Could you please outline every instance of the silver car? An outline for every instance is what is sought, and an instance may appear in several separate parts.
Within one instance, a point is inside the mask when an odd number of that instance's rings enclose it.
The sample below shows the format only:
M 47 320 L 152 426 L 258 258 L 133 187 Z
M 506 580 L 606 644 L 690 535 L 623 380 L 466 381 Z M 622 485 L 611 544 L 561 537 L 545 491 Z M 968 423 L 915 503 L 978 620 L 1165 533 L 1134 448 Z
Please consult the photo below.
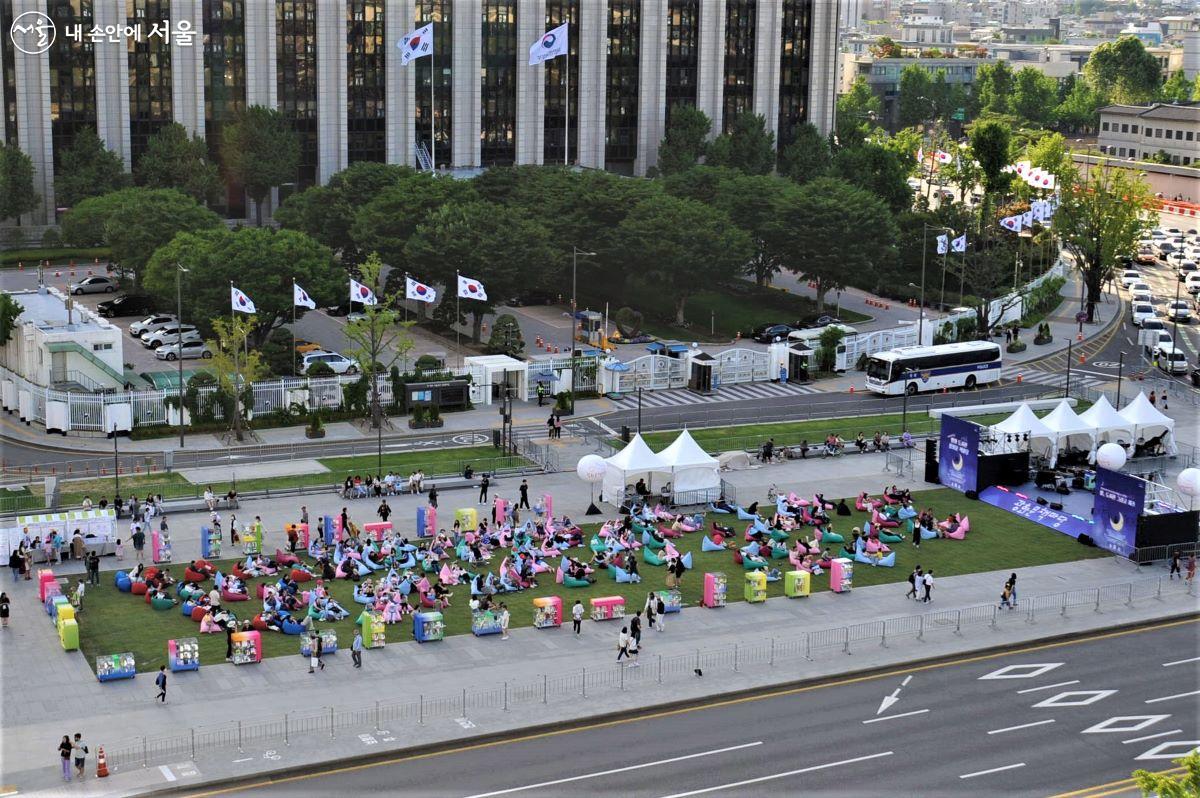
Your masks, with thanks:
M 186 324 L 180 325 L 176 323 L 142 335 L 141 340 L 146 348 L 155 349 L 163 345 L 171 343 L 177 343 L 181 337 L 184 341 L 197 339 L 201 336 L 195 326 Z
M 207 359 L 212 357 L 212 353 L 202 339 L 185 339 L 182 344 L 182 351 L 179 343 L 171 343 L 158 347 L 155 351 L 155 357 L 161 360 L 175 361 L 181 357 L 185 359 L 200 358 Z
M 93 293 L 112 293 L 119 289 L 117 282 L 105 276 L 98 275 L 94 275 L 69 285 L 70 294 L 79 295 Z

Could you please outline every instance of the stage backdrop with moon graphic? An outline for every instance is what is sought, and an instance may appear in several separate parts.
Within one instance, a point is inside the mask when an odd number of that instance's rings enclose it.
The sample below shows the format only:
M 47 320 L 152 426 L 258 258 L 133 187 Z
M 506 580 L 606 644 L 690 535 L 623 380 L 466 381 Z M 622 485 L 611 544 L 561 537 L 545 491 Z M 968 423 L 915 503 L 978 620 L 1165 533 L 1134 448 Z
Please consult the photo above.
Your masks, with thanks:
M 940 482 L 945 486 L 963 492 L 977 490 L 980 432 L 980 427 L 973 423 L 945 413 L 942 417 L 938 451 L 938 473 Z
M 1121 556 L 1129 556 L 1135 547 L 1139 519 L 1143 512 L 1145 504 L 1146 482 L 1133 476 L 1103 468 L 1098 468 L 1095 491 L 1093 540 L 1097 546 Z

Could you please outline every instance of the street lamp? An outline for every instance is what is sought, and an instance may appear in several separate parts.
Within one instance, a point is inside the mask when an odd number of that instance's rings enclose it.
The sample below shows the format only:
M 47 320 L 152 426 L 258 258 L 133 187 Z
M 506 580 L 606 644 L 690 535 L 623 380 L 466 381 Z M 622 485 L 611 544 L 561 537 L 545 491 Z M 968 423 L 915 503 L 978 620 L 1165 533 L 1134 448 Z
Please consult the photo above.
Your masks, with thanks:
M 930 229 L 946 233 L 952 233 L 949 227 L 933 225 L 924 222 L 922 241 L 922 261 L 921 282 L 920 287 L 909 281 L 909 287 L 920 288 L 920 310 L 918 336 L 918 345 L 923 345 L 923 330 L 925 311 L 924 307 L 927 251 L 927 234 Z
M 176 277 L 177 301 L 177 340 L 178 384 L 179 414 L 179 443 L 181 450 L 184 446 L 185 442 L 184 407 L 183 358 L 183 331 L 181 293 L 181 275 L 190 271 L 177 262 Z

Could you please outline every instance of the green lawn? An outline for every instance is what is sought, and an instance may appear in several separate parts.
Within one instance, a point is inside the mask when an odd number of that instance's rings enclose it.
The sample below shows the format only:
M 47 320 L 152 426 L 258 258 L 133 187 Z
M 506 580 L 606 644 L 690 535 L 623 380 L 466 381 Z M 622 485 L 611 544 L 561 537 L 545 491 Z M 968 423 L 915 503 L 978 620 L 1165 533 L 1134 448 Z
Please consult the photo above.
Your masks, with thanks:
M 893 568 L 874 568 L 860 564 L 855 567 L 855 585 L 859 587 L 904 581 L 916 562 L 942 576 L 994 570 L 1014 570 L 1035 565 L 1106 556 L 1103 551 L 1078 544 L 1070 538 L 979 502 L 971 502 L 947 488 L 915 493 L 918 507 L 931 507 L 940 518 L 954 511 L 968 511 L 972 529 L 966 541 L 930 540 L 916 552 L 908 543 L 897 545 L 897 565 Z M 101 574 L 101 585 L 88 591 L 85 611 L 80 616 L 81 648 L 92 664 L 96 655 L 133 651 L 140 671 L 153 671 L 166 662 L 166 639 L 198 636 L 198 625 L 183 617 L 180 610 L 153 611 L 141 598 L 116 591 L 111 570 Z M 642 606 L 648 591 L 664 587 L 664 569 L 641 564 L 642 585 L 618 585 L 602 572 L 597 572 L 598 582 L 588 588 L 568 589 L 555 584 L 552 573 L 541 577 L 537 588 L 501 598 L 510 606 L 513 627 L 532 625 L 532 598 L 555 594 L 563 596 L 565 616 L 574 600 L 609 595 L 625 595 L 629 614 Z M 725 571 L 730 579 L 729 600 L 742 601 L 744 573 L 728 552 L 700 553 L 701 533 L 692 533 L 675 542 L 680 551 L 693 551 L 694 568 L 682 581 L 685 612 L 708 612 L 698 607 L 704 571 Z M 350 620 L 328 625 L 338 630 L 339 646 L 348 646 L 353 636 L 353 620 L 362 608 L 352 601 L 352 584 L 341 580 L 332 585 L 333 595 L 353 613 Z M 447 634 L 469 634 L 468 588 L 455 587 L 452 607 L 446 612 Z M 274 633 L 263 634 L 265 656 L 298 655 L 299 639 Z M 210 664 L 224 661 L 225 636 L 212 634 L 201 639 L 201 662 Z M 388 642 L 412 640 L 412 621 L 388 627 Z M 865 519 L 857 512 L 853 518 L 835 518 L 835 528 L 845 533 Z M 256 614 L 262 605 L 254 599 L 235 608 L 247 619 Z M 271 553 L 284 539 L 280 531 L 270 531 L 265 549 Z M 177 547 L 178 561 L 171 571 L 180 576 L 190 557 Z M 815 578 L 813 591 L 828 590 L 828 575 Z M 783 581 L 769 584 L 769 596 L 782 596 Z M 776 566 L 788 571 L 788 560 L 779 560 Z M 710 513 L 708 521 L 730 517 Z M 591 554 L 577 549 L 571 553 L 580 557 Z M 614 637 L 619 627 L 613 623 Z

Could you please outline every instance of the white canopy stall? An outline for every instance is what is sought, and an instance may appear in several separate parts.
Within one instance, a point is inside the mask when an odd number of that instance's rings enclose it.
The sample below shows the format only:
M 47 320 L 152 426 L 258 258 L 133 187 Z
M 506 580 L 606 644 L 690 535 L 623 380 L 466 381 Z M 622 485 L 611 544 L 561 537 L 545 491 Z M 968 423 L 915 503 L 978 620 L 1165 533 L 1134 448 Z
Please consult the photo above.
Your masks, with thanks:
M 719 461 L 703 450 L 685 428 L 672 444 L 658 454 L 665 461 L 671 472 L 673 494 L 676 502 L 682 501 L 689 504 L 713 501 L 719 497 L 720 488 Z M 711 496 L 706 495 L 697 498 L 701 492 L 712 492 Z
M 1119 414 L 1132 428 L 1131 440 L 1141 446 L 1155 438 L 1161 436 L 1162 449 L 1166 454 L 1173 455 L 1178 451 L 1173 434 L 1175 421 L 1163 413 L 1150 403 L 1144 392 L 1140 392 Z
M 1093 428 L 1096 433 L 1096 446 L 1111 442 L 1126 444 L 1133 440 L 1133 425 L 1124 418 L 1111 406 L 1106 397 L 1102 396 L 1089 409 L 1079 414 L 1079 418 Z
M 1051 467 L 1055 464 L 1059 453 L 1071 449 L 1086 450 L 1089 454 L 1089 462 L 1094 455 L 1096 434 L 1093 427 L 1080 419 L 1065 399 L 1040 421 L 1054 434 L 1054 448 L 1050 460 Z
M 623 449 L 605 460 L 606 468 L 603 484 L 603 500 L 620 507 L 625 496 L 626 487 L 635 484 L 638 479 L 645 479 L 648 487 L 652 486 L 654 476 L 668 476 L 672 471 L 662 457 L 651 450 L 638 433 Z
M 1052 460 L 1056 438 L 1055 433 L 1033 413 L 1028 404 L 1021 404 L 1009 417 L 989 428 L 1001 449 L 1006 449 L 1008 442 L 1006 436 L 1029 436 L 1029 448 L 1032 453 Z

